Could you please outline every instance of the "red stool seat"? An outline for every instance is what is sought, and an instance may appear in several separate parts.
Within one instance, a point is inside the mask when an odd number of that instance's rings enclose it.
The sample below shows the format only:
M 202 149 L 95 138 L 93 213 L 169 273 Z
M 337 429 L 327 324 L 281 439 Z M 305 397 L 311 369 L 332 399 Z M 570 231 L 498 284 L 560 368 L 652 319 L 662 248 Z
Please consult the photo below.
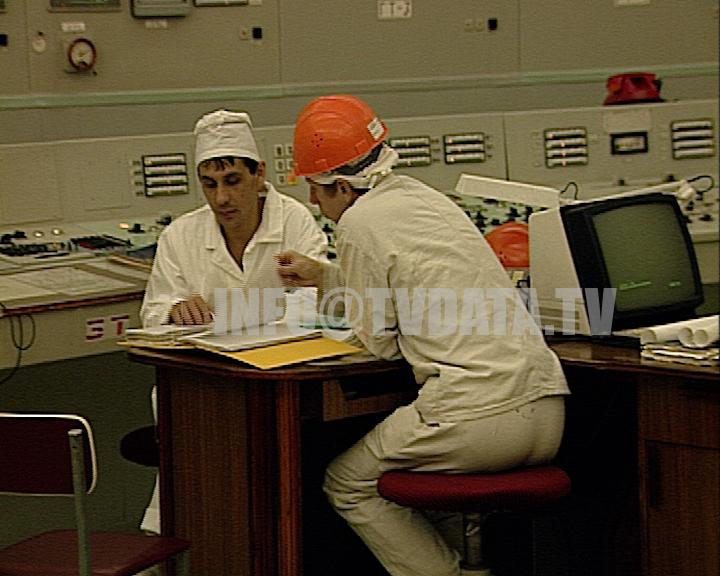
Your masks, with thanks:
M 523 510 L 537 508 L 554 503 L 569 494 L 571 485 L 570 478 L 563 470 L 554 466 L 539 466 L 494 473 L 478 473 L 456 474 L 395 470 L 384 473 L 378 481 L 378 493 L 384 498 L 401 505 L 414 508 L 440 511 L 483 512 L 498 510 Z
M 571 482 L 567 474 L 558 467 L 546 465 L 492 473 L 476 473 L 454 474 L 397 470 L 385 472 L 378 481 L 377 489 L 380 496 L 399 505 L 416 509 L 446 512 L 461 512 L 463 517 L 464 552 L 461 567 L 478 576 L 494 576 L 484 560 L 482 540 L 482 527 L 485 517 L 494 512 L 506 511 L 515 512 L 528 512 L 546 508 L 570 494 Z

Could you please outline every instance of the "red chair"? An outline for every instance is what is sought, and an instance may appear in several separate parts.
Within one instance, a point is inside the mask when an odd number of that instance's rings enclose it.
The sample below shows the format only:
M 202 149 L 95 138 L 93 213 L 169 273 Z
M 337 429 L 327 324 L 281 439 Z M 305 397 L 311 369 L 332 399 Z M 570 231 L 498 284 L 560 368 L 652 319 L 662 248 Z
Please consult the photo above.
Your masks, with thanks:
M 0 461 L 2 465 L 0 476 L 0 494 L 27 495 L 70 496 L 74 498 L 75 518 L 75 529 L 49 531 L 26 539 L 0 550 L 0 575 L 5 576 L 130 576 L 174 557 L 178 574 L 187 575 L 189 571 L 189 542 L 178 538 L 144 535 L 140 533 L 89 532 L 85 512 L 85 497 L 94 489 L 97 479 L 97 467 L 91 426 L 84 418 L 74 415 L 0 413 Z
M 406 507 L 425 510 L 463 513 L 464 542 L 463 569 L 481 576 L 493 576 L 483 559 L 481 531 L 483 521 L 489 514 L 500 511 L 529 512 L 544 509 L 560 501 L 570 493 L 571 483 L 567 474 L 556 466 L 537 466 L 496 473 L 455 474 L 420 472 L 400 470 L 385 472 L 378 481 L 378 493 L 385 499 Z

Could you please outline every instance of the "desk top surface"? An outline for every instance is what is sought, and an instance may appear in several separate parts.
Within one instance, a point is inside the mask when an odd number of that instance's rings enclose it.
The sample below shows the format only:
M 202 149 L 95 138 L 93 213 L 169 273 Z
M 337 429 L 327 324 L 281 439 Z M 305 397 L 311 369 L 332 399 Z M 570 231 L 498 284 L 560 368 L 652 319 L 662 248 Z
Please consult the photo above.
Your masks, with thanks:
M 552 341 L 550 345 L 565 367 L 592 368 L 598 370 L 665 376 L 688 377 L 695 379 L 716 381 L 720 386 L 720 366 L 709 367 L 671 362 L 652 361 L 647 359 L 641 358 L 639 349 L 598 343 L 580 340 Z
M 349 376 L 401 372 L 405 371 L 410 376 L 409 365 L 403 360 L 389 361 L 377 359 L 354 360 L 351 355 L 346 360 L 310 362 L 266 370 L 259 369 L 221 356 L 200 350 L 163 350 L 137 347 L 128 349 L 128 356 L 132 360 L 161 367 L 193 370 L 207 373 L 222 374 L 238 378 L 257 380 L 279 380 L 298 381 L 336 378 Z
M 132 348 L 127 351 L 131 360 L 162 367 L 194 370 L 203 372 L 228 374 L 235 377 L 259 380 L 315 380 L 319 378 L 331 378 L 405 371 L 409 372 L 409 366 L 402 360 L 393 361 L 377 360 L 359 360 L 307 363 L 269 370 L 262 370 L 203 351 L 187 350 L 180 351 Z M 641 358 L 637 349 L 580 341 L 556 341 L 549 344 L 565 367 L 590 368 L 598 370 L 666 376 L 689 377 L 695 379 L 715 381 L 720 385 L 720 367 L 706 367 L 669 362 L 650 361 Z

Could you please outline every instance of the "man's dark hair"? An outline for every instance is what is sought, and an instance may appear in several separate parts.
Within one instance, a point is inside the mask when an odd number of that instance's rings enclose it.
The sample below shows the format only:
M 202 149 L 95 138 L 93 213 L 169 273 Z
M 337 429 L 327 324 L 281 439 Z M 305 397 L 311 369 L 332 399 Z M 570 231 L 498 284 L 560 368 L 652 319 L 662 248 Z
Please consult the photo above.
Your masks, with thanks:
M 372 149 L 365 157 L 353 163 L 349 163 L 334 170 L 335 173 L 343 175 L 355 175 L 368 166 L 377 160 L 384 145 L 381 144 Z
M 205 160 L 198 165 L 198 169 L 202 166 L 207 165 L 211 163 L 216 170 L 220 170 L 231 167 L 235 164 L 238 160 L 245 164 L 246 167 L 251 174 L 256 174 L 259 162 L 250 158 L 231 156 L 224 156 L 220 157 L 210 158 Z

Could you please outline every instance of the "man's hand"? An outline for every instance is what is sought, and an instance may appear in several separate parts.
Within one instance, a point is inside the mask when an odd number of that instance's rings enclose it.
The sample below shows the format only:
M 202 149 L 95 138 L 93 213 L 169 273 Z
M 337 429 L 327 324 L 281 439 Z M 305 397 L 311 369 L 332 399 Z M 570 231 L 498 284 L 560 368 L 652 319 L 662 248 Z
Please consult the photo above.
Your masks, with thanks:
M 318 286 L 322 280 L 322 264 L 318 261 L 294 251 L 287 251 L 275 256 L 278 263 L 278 272 L 284 285 L 291 287 L 305 287 Z
M 193 295 L 190 299 L 181 301 L 172 306 L 170 313 L 170 320 L 173 324 L 180 325 L 197 325 L 208 324 L 212 322 L 212 316 L 211 311 L 204 299 L 199 295 Z

